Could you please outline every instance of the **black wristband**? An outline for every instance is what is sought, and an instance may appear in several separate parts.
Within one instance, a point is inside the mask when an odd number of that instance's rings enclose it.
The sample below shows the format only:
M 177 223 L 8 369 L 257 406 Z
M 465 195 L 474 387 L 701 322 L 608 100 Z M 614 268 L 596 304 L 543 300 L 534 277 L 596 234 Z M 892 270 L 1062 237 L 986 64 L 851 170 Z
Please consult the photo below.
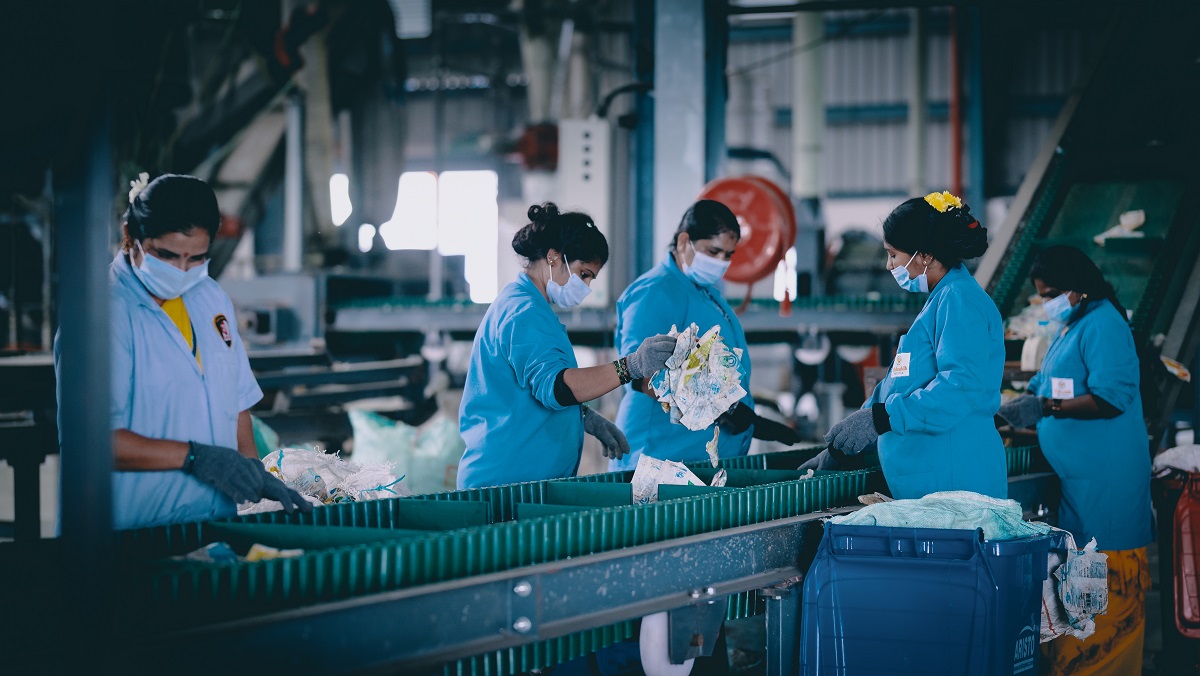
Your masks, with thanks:
M 890 418 L 888 414 L 884 403 L 876 403 L 872 405 L 872 412 L 873 420 L 876 432 L 881 435 L 891 431 Z
M 195 452 L 195 442 L 189 442 L 188 447 L 188 453 L 181 468 L 184 473 L 191 474 L 196 459 Z
M 556 375 L 553 391 L 556 401 L 562 406 L 568 406 L 580 404 L 572 390 L 565 382 L 565 368 Z

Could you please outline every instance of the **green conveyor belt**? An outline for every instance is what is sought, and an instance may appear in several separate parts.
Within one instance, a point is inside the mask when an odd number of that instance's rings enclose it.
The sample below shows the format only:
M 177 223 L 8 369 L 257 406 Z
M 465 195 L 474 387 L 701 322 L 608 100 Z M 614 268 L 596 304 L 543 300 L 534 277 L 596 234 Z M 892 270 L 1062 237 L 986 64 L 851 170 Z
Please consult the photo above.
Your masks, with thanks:
M 324 507 L 302 516 L 278 512 L 120 533 L 116 620 L 126 635 L 147 635 L 475 576 L 786 518 L 855 503 L 856 496 L 879 488 L 881 476 L 877 468 L 797 479 L 790 470 L 819 449 L 815 447 L 725 460 L 734 487 L 638 506 L 628 505 L 630 471 Z M 637 621 L 627 621 L 458 661 L 446 667 L 446 673 L 479 674 L 521 673 L 590 654 L 600 647 L 635 636 Z M 219 539 L 242 549 L 254 540 L 279 547 L 304 547 L 307 552 L 299 558 L 236 564 L 199 564 L 165 560 Z M 727 619 L 739 619 L 763 612 L 764 601 L 751 592 L 729 596 Z M 1029 467 L 1029 448 L 1009 450 L 1009 470 L 1018 473 Z M 29 602 L 54 607 L 57 583 L 50 579 Z M 563 503 L 597 501 L 612 506 L 574 507 Z M 714 470 L 698 463 L 694 469 L 707 477 Z M 534 506 L 526 517 L 518 518 L 522 505 Z M 32 614 L 26 628 L 36 632 L 38 623 Z
M 724 492 L 635 506 L 627 504 L 514 520 L 519 503 L 554 504 L 548 499 L 556 493 L 621 490 L 629 472 L 330 506 L 300 516 L 279 512 L 123 533 L 120 549 L 123 562 L 120 621 L 132 631 L 157 632 L 491 573 L 815 512 L 830 507 L 852 504 L 879 472 L 862 470 L 728 489 Z M 341 541 L 366 536 L 394 539 L 309 550 L 302 557 L 252 563 L 196 565 L 163 562 L 162 557 L 186 552 L 235 531 L 240 542 L 252 537 L 256 523 L 276 546 L 288 546 L 288 528 L 295 529 L 307 544 L 324 529 L 346 529 Z M 636 624 L 624 622 L 465 661 L 453 667 L 475 673 L 526 671 L 588 654 L 600 646 L 632 636 Z M 463 528 L 413 533 L 413 515 L 437 507 L 431 514 L 440 527 L 454 526 L 455 509 L 466 522 Z M 761 611 L 761 603 L 753 593 L 732 597 L 728 617 L 744 617 Z M 787 472 L 733 469 L 729 473 L 742 483 L 791 477 Z M 489 514 L 495 522 L 477 526 L 481 514 Z

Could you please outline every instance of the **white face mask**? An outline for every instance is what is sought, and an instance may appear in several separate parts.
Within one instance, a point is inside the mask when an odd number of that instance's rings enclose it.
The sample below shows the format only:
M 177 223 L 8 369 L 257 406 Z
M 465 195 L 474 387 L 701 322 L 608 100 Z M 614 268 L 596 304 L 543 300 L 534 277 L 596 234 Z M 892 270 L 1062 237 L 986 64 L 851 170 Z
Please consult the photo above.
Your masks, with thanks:
M 547 295 L 554 304 L 565 309 L 576 307 L 590 294 L 591 289 L 578 275 L 572 272 L 566 284 L 562 286 L 553 279 L 553 269 L 551 265 L 549 279 L 547 280 L 546 289 Z M 563 256 L 564 268 L 570 271 L 569 265 Z
M 691 244 L 695 253 L 691 264 L 685 264 L 683 270 L 684 274 L 698 283 L 711 286 L 717 284 L 723 277 L 730 265 L 731 261 L 723 261 L 696 250 L 694 244 Z
M 926 264 L 924 271 L 916 277 L 912 277 L 908 271 L 908 266 L 916 256 L 915 252 L 908 262 L 903 266 L 899 266 L 891 270 L 891 272 L 896 281 L 901 288 L 911 292 L 917 292 L 928 293 L 929 289 L 927 275 L 928 264 Z
M 142 259 L 140 266 L 131 264 L 134 273 L 152 295 L 163 300 L 171 300 L 177 298 L 195 286 L 208 276 L 209 261 L 185 271 L 145 252 L 140 243 L 136 242 Z

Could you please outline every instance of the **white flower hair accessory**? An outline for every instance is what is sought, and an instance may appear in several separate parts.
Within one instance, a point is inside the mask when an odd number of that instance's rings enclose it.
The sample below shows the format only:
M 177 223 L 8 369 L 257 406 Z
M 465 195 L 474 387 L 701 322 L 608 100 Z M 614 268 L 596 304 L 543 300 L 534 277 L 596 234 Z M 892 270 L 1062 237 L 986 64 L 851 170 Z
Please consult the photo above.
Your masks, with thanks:
M 137 179 L 130 181 L 130 189 L 128 195 L 129 202 L 132 204 L 137 195 L 141 193 L 147 186 L 149 181 L 149 176 L 147 172 L 142 172 L 138 174 Z

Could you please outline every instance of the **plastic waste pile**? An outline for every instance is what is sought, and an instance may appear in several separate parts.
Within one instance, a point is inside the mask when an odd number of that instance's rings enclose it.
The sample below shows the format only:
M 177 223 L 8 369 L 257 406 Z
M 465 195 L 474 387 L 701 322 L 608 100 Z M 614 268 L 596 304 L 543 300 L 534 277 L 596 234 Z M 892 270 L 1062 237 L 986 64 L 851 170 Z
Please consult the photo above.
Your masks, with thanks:
M 634 506 L 658 501 L 658 485 L 692 485 L 703 486 L 707 484 L 681 463 L 654 458 L 643 454 L 639 459 L 631 481 Z M 715 487 L 723 487 L 727 480 L 727 473 L 723 469 L 716 473 L 710 486 Z
M 665 367 L 652 377 L 651 385 L 664 410 L 669 413 L 672 422 L 681 424 L 693 431 L 708 429 L 719 416 L 748 394 L 741 385 L 741 378 L 744 372 L 741 362 L 743 351 L 739 348 L 729 348 L 722 339 L 719 327 L 714 326 L 700 337 L 698 326 L 694 323 L 681 332 L 674 325 L 668 334 L 677 338 L 675 351 L 667 361 Z
M 266 469 L 315 505 L 322 505 L 378 499 L 412 494 L 408 487 L 400 483 L 405 477 L 395 475 L 389 463 L 359 463 L 342 459 L 338 455 L 303 449 L 284 448 L 267 455 L 262 461 Z M 266 500 L 256 503 L 243 503 L 238 510 L 239 515 L 279 510 L 283 507 L 277 501 Z

